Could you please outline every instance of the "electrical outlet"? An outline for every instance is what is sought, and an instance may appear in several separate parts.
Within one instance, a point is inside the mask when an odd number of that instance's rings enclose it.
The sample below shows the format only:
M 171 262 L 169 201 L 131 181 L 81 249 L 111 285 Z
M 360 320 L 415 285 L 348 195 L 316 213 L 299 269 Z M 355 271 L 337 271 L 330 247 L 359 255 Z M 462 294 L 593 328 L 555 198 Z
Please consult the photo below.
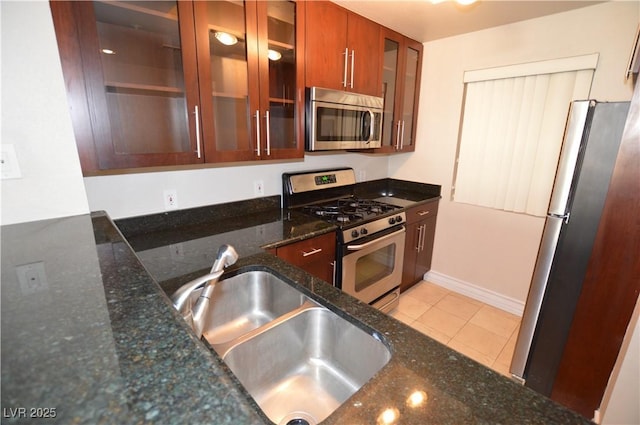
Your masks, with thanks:
M 259 196 L 264 196 L 264 184 L 262 180 L 255 180 L 254 183 L 254 195 Z
M 184 244 L 182 242 L 178 242 L 178 243 L 169 245 L 170 255 L 172 260 L 183 260 L 185 256 Z
M 36 262 L 15 267 L 17 272 L 20 289 L 23 295 L 30 295 L 39 292 L 48 290 L 48 284 L 44 267 L 44 262 Z
M 165 210 L 177 209 L 178 207 L 177 191 L 174 189 L 168 189 L 164 190 L 164 202 Z

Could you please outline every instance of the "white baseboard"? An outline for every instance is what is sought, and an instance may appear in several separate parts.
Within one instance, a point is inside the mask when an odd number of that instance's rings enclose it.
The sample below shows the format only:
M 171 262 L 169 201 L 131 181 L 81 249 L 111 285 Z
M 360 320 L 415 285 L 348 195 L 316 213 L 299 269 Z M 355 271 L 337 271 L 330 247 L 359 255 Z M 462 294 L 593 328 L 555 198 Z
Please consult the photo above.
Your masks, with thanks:
M 435 271 L 429 271 L 424 275 L 424 279 L 430 282 L 450 290 L 477 300 L 497 308 L 522 317 L 524 309 L 524 302 L 511 298 L 495 292 Z

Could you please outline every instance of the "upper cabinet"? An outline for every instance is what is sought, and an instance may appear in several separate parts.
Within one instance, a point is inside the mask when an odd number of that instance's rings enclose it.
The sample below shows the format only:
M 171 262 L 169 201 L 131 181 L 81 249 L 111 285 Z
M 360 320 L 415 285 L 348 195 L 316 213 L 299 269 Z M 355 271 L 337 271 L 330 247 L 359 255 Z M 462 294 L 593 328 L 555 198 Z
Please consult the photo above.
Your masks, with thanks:
M 422 54 L 422 45 L 328 1 L 238 0 L 197 1 L 54 1 L 50 2 L 82 170 L 85 175 L 95 175 L 110 170 L 130 170 L 135 168 L 304 157 L 305 87 L 315 86 L 384 97 L 383 147 L 368 152 L 386 153 L 412 151 L 415 147 L 415 133 Z
M 52 1 L 51 6 L 83 172 L 88 176 L 102 170 L 229 161 L 303 157 L 303 120 L 303 57 L 298 50 L 303 40 L 296 27 L 296 19 L 305 3 L 273 1 L 243 2 L 230 1 L 76 2 Z
M 380 81 L 380 58 L 379 41 L 381 26 L 376 23 L 327 1 L 306 1 L 306 58 L 305 65 L 306 85 L 354 92 L 376 96 L 383 96 Z
M 383 28 L 380 36 L 381 49 L 384 53 L 381 59 L 383 98 L 384 96 L 383 133 L 382 147 L 375 151 L 385 153 L 413 151 L 415 147 L 416 125 L 423 48 L 422 44 L 390 30 Z
M 301 118 L 304 110 L 295 106 L 303 103 L 301 98 L 303 73 L 303 57 L 297 49 L 296 16 L 304 5 L 286 1 L 207 1 L 195 1 L 194 5 L 196 22 L 196 39 L 204 147 L 207 159 L 214 162 L 303 157 L 302 128 L 296 121 L 297 113 Z

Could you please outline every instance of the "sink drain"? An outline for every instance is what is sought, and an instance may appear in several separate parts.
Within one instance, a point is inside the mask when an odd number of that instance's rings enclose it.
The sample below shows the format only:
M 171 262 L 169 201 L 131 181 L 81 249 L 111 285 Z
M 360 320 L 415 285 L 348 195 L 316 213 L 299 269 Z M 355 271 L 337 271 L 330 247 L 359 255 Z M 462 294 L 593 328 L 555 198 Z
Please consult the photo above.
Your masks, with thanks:
M 305 412 L 297 411 L 296 412 L 292 412 L 286 415 L 279 423 L 279 425 L 315 425 L 318 423 L 313 416 Z

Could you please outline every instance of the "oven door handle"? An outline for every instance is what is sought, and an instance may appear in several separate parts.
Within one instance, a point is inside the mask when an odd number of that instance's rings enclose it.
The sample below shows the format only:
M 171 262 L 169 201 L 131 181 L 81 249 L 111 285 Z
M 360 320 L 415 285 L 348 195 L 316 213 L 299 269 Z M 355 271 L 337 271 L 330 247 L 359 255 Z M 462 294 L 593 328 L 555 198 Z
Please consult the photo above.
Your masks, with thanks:
M 397 231 L 373 240 L 369 242 L 363 244 L 355 245 L 349 245 L 347 246 L 347 250 L 351 251 L 355 251 L 360 250 L 372 245 L 388 239 L 398 235 L 405 232 L 405 228 L 403 227 L 402 229 Z

